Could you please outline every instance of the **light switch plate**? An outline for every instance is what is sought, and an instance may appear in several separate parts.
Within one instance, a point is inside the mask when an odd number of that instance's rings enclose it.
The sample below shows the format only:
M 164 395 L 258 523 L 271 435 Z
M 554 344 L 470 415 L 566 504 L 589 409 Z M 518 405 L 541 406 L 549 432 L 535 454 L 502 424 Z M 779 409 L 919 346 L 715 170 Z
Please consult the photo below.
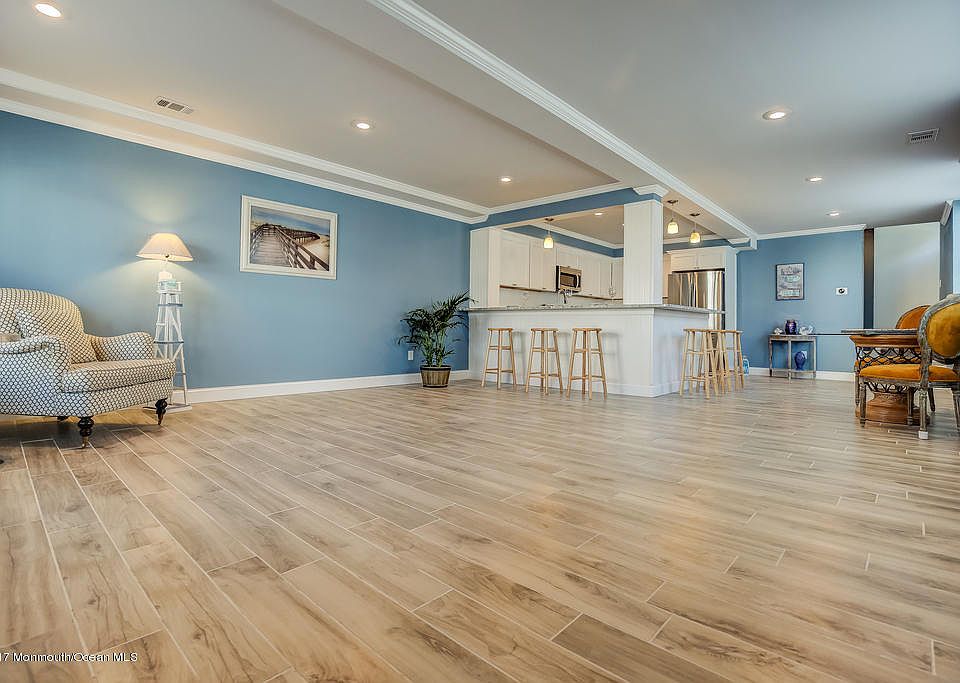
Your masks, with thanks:
M 414 359 L 414 351 L 412 350 L 408 350 L 407 356 L 407 360 L 409 361 L 413 361 Z
M 844 296 L 848 294 L 848 288 L 846 287 L 837 287 L 835 291 L 837 296 Z

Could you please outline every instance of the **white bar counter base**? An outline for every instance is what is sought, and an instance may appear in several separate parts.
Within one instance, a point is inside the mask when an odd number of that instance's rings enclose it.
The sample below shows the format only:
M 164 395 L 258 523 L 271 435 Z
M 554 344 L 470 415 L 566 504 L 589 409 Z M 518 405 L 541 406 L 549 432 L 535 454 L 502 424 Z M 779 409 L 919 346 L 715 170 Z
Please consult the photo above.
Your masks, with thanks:
M 531 327 L 558 327 L 563 378 L 566 386 L 573 327 L 602 327 L 602 338 L 609 393 L 651 397 L 677 392 L 680 384 L 683 328 L 706 328 L 712 310 L 665 304 L 617 304 L 595 306 L 584 305 L 526 308 L 502 307 L 469 309 L 470 347 L 469 366 L 471 378 L 480 379 L 483 372 L 488 340 L 487 327 L 510 327 L 514 329 L 514 342 L 517 361 L 517 382 L 522 383 L 526 375 Z

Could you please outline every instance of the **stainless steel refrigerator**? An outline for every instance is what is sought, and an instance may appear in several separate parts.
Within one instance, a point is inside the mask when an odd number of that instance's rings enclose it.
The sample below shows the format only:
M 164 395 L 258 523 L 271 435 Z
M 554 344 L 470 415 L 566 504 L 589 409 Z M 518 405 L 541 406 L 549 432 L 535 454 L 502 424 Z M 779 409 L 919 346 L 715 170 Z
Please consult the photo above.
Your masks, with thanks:
M 721 310 L 725 309 L 725 272 L 722 268 L 715 270 L 680 271 L 669 274 L 667 298 L 667 303 L 681 305 Z M 710 327 L 714 329 L 723 329 L 725 316 L 719 313 L 710 315 Z

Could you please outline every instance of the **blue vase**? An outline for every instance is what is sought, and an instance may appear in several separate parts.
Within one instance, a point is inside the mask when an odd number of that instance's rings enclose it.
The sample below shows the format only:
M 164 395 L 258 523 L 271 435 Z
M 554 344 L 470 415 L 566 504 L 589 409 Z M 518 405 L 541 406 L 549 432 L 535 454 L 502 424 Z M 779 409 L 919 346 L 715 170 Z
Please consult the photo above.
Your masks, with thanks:
M 802 350 L 800 350 L 795 353 L 793 358 L 795 365 L 795 369 L 799 371 L 803 371 L 807 358 L 806 353 Z

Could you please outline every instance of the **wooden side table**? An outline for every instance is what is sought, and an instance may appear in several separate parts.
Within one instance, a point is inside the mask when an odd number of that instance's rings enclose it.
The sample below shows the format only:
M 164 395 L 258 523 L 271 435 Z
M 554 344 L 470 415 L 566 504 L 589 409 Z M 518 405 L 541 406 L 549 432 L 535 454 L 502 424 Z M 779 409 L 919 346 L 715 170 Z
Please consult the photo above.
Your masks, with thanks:
M 787 378 L 803 377 L 816 378 L 816 335 L 786 334 L 771 334 L 768 339 L 769 359 L 768 367 L 770 377 L 775 376 L 775 372 L 784 372 Z M 811 348 L 810 361 L 810 369 L 797 370 L 794 365 L 792 346 L 794 342 L 809 343 Z M 773 364 L 773 352 L 775 343 L 785 343 L 787 352 L 787 363 L 785 368 L 775 368 Z

